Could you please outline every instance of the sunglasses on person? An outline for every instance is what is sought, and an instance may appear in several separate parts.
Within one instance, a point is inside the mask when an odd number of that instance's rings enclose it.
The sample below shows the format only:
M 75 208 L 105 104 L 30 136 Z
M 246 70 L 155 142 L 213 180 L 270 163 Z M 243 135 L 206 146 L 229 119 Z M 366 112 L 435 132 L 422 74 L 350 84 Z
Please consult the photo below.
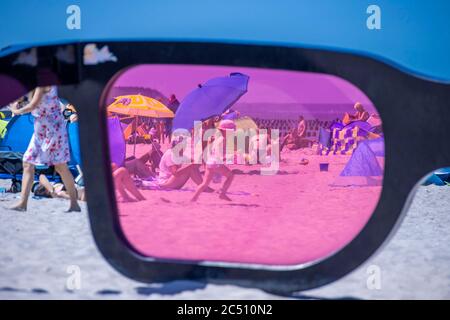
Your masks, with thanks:
M 450 153 L 447 138 L 450 134 L 449 85 L 420 78 L 374 59 L 353 54 L 291 47 L 209 43 L 157 42 L 97 42 L 36 47 L 0 57 L 1 75 L 0 105 L 4 106 L 39 86 L 58 85 L 58 95 L 76 107 L 78 118 L 78 132 L 90 223 L 96 243 L 108 262 L 125 275 L 140 281 L 153 282 L 181 279 L 206 280 L 217 283 L 232 283 L 280 292 L 310 289 L 336 280 L 358 267 L 379 249 L 400 223 L 404 212 L 408 209 L 414 188 L 430 171 L 450 165 Z M 241 148 L 234 146 L 233 154 L 242 156 L 243 160 L 223 164 L 231 175 L 223 174 L 214 164 L 187 162 L 177 168 L 166 155 L 175 129 L 193 130 L 195 121 L 199 122 L 201 145 L 207 145 L 206 130 L 226 126 L 225 119 L 233 123 L 226 131 L 244 133 Z M 168 189 L 159 181 L 164 170 L 182 181 Z M 189 200 L 210 172 L 212 179 L 196 203 Z M 263 175 L 260 170 L 274 159 L 274 154 L 280 157 L 275 174 Z M 18 64 L 19 55 L 36 54 L 36 65 Z M 232 181 L 226 194 L 232 201 L 221 200 L 217 194 L 232 175 Z M 263 139 L 268 162 L 261 161 L 260 144 Z M 132 197 L 134 185 L 145 200 Z M 153 142 L 157 137 L 162 149 L 157 152 Z M 155 131 L 137 130 L 145 123 Z M 234 84 L 245 75 L 245 86 Z M 123 168 L 123 176 L 118 178 L 117 168 Z M 122 199 L 122 190 L 132 199 Z M 62 58 L 58 52 L 71 53 Z

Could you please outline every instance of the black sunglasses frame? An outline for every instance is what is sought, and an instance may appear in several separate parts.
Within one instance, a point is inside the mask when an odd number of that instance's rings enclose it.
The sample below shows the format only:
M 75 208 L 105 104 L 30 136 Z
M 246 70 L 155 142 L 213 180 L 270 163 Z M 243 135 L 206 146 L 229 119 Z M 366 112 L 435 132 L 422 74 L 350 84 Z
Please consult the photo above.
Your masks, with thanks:
M 337 280 L 358 267 L 379 249 L 399 223 L 410 202 L 413 188 L 432 170 L 450 165 L 450 147 L 448 141 L 450 134 L 450 85 L 426 80 L 407 73 L 385 63 L 360 55 L 304 48 L 208 43 L 123 42 L 98 42 L 97 47 L 107 45 L 119 61 L 88 65 L 82 63 L 83 43 L 73 44 L 76 60 L 75 64 L 69 65 L 56 61 L 52 56 L 58 46 L 38 47 L 38 65 L 34 67 L 13 66 L 11 62 L 18 53 L 0 59 L 1 72 L 17 79 L 28 89 L 43 85 L 58 84 L 60 96 L 66 99 L 76 106 L 79 117 L 81 147 L 90 221 L 95 241 L 106 260 L 124 275 L 142 282 L 158 282 L 187 279 L 217 283 L 230 283 L 284 294 L 318 287 Z M 280 69 L 331 74 L 342 78 L 354 84 L 368 96 L 377 108 L 382 119 L 385 138 L 385 168 L 382 193 L 374 213 L 364 228 L 347 246 L 325 259 L 301 266 L 282 270 L 266 267 L 257 268 L 213 265 L 207 263 L 156 259 L 145 257 L 135 251 L 125 237 L 120 227 L 113 186 L 107 142 L 106 111 L 106 93 L 115 81 L 127 68 L 139 64 L 173 64 L 218 65 Z

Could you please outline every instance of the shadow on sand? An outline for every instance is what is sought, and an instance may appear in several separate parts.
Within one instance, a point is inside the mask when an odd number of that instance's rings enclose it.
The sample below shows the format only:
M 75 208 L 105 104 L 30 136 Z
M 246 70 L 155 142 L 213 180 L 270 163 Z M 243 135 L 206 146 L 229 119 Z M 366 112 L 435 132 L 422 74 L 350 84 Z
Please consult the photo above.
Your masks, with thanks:
M 161 284 L 157 286 L 149 286 L 145 287 L 145 286 L 138 287 L 135 289 L 137 294 L 145 296 L 149 296 L 153 294 L 166 295 L 172 295 L 181 293 L 187 291 L 193 291 L 203 289 L 205 289 L 207 284 L 206 283 L 191 281 L 186 281 L 175 281 Z

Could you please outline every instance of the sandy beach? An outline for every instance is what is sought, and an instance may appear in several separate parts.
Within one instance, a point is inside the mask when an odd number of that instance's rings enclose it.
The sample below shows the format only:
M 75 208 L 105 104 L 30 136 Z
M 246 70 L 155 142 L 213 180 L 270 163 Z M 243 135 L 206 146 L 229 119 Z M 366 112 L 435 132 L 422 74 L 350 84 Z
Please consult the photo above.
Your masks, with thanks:
M 86 207 L 79 213 L 63 213 L 68 204 L 63 200 L 53 199 L 30 200 L 30 210 L 26 213 L 18 213 L 6 209 L 15 199 L 17 195 L 8 194 L 0 199 L 0 299 L 7 299 L 256 299 L 283 298 L 259 290 L 241 288 L 231 285 L 222 286 L 189 281 L 178 281 L 167 283 L 144 284 L 126 279 L 110 267 L 97 250 L 93 241 L 89 226 Z M 450 191 L 448 187 L 427 186 L 419 188 L 412 205 L 400 228 L 391 240 L 379 253 L 358 269 L 344 278 L 328 286 L 295 295 L 290 298 L 338 298 L 347 297 L 367 299 L 450 299 L 450 233 L 448 227 L 450 220 L 448 209 L 450 205 Z M 381 273 L 381 290 L 369 290 L 366 285 L 367 277 L 367 268 L 372 265 L 380 266 Z M 71 274 L 67 270 L 72 266 L 79 266 L 81 273 L 81 289 L 73 291 L 67 289 L 66 284 Z M 1 186 L 8 186 L 7 181 L 0 181 Z
M 381 192 L 385 153 L 381 119 L 369 99 L 350 83 L 327 75 L 245 68 L 149 65 L 129 69 L 115 85 L 125 95 L 113 96 L 108 111 L 109 146 L 116 192 L 120 226 L 129 243 L 143 255 L 156 258 L 272 266 L 285 267 L 311 263 L 329 256 L 346 246 L 362 229 L 373 213 Z M 450 298 L 449 208 L 450 204 L 450 187 L 418 187 L 416 199 L 396 236 L 370 261 L 347 277 L 326 287 L 282 297 L 258 290 L 187 281 L 147 284 L 132 281 L 120 275 L 105 262 L 92 240 L 85 203 L 81 212 L 66 212 L 68 202 L 60 199 L 31 198 L 28 212 L 16 212 L 6 209 L 18 200 L 19 194 L 0 193 L 0 298 L 34 299 L 169 298 L 191 299 L 346 298 Z M 203 158 L 203 165 L 178 166 L 173 156 L 182 141 L 172 135 L 172 146 L 164 137 L 164 133 L 182 130 L 196 147 L 196 130 L 192 130 L 199 119 L 204 132 L 200 136 L 206 150 L 213 149 L 212 157 Z M 262 154 L 257 164 L 227 164 L 228 169 L 222 166 L 224 143 L 229 132 L 243 133 L 249 129 L 259 133 L 240 146 L 228 146 L 233 158 L 256 158 L 255 149 L 264 150 L 274 171 L 268 175 L 263 174 Z M 367 281 L 373 267 L 380 271 L 380 286 L 372 290 Z M 195 190 L 204 181 L 208 181 L 210 189 L 193 202 Z M 151 143 L 161 144 L 161 159 L 150 151 Z M 137 84 L 146 86 L 151 97 L 141 95 Z M 9 188 L 8 181 L 1 180 L 0 187 Z M 212 128 L 218 136 L 207 138 Z M 52 156 L 46 149 L 41 151 L 43 156 Z M 150 172 L 149 163 L 158 170 Z M 29 133 L 34 130 L 27 122 Z M 131 154 L 137 158 L 130 162 Z
M 312 149 L 291 150 L 283 152 L 279 171 L 276 175 L 264 176 L 260 174 L 261 165 L 233 165 L 229 167 L 236 173 L 228 196 L 234 200 L 230 202 L 219 200 L 216 193 L 203 193 L 197 203 L 189 202 L 197 186 L 191 180 L 180 190 L 144 190 L 145 201 L 119 204 L 120 221 L 126 236 L 138 251 L 153 257 L 193 260 L 201 260 L 280 265 L 292 265 L 306 263 L 328 256 L 352 240 L 365 224 L 373 211 L 381 191 L 381 186 L 353 187 L 337 187 L 332 185 L 348 161 L 350 156 L 339 155 L 322 156 L 312 155 Z M 326 173 L 319 170 L 319 163 L 329 163 L 329 168 Z M 144 145 L 138 145 L 138 156 L 149 148 Z M 222 184 L 213 182 L 212 188 L 218 189 Z M 301 159 L 308 159 L 309 163 L 305 165 L 300 164 Z

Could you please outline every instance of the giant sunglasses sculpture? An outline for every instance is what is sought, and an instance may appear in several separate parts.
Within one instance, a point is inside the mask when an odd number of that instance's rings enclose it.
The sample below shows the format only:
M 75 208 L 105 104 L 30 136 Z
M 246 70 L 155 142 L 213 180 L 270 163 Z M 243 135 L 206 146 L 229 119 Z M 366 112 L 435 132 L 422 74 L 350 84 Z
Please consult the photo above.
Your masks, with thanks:
M 448 106 L 450 99 L 450 85 L 416 77 L 374 59 L 353 54 L 292 47 L 213 43 L 177 42 L 96 42 L 98 48 L 107 46 L 115 57 L 115 63 L 83 64 L 83 54 L 88 43 L 81 43 L 35 47 L 37 62 L 33 67 L 14 64 L 21 53 L 30 53 L 30 48 L 1 57 L 2 89 L 0 105 L 9 103 L 37 86 L 58 85 L 60 95 L 76 106 L 79 117 L 80 139 L 90 221 L 95 240 L 104 257 L 120 272 L 138 281 L 153 282 L 186 279 L 204 280 L 220 283 L 232 283 L 280 292 L 289 292 L 313 288 L 335 281 L 362 264 L 384 243 L 401 221 L 402 214 L 408 207 L 414 187 L 431 170 L 450 165 L 450 152 L 446 141 L 450 133 L 450 128 L 446 123 L 450 117 Z M 178 259 L 170 257 L 156 257 L 140 252 L 125 234 L 119 215 L 121 211 L 116 201 L 108 140 L 107 107 L 108 92 L 117 80 L 135 65 L 225 66 L 235 70 L 259 68 L 333 75 L 348 81 L 361 90 L 376 107 L 383 124 L 385 156 L 383 183 L 378 202 L 366 224 L 340 249 L 313 261 L 284 266 L 244 263 L 213 262 L 208 259 Z M 69 53 L 69 59 L 60 59 L 61 50 Z M 289 251 L 294 253 L 297 248 L 293 247 Z

